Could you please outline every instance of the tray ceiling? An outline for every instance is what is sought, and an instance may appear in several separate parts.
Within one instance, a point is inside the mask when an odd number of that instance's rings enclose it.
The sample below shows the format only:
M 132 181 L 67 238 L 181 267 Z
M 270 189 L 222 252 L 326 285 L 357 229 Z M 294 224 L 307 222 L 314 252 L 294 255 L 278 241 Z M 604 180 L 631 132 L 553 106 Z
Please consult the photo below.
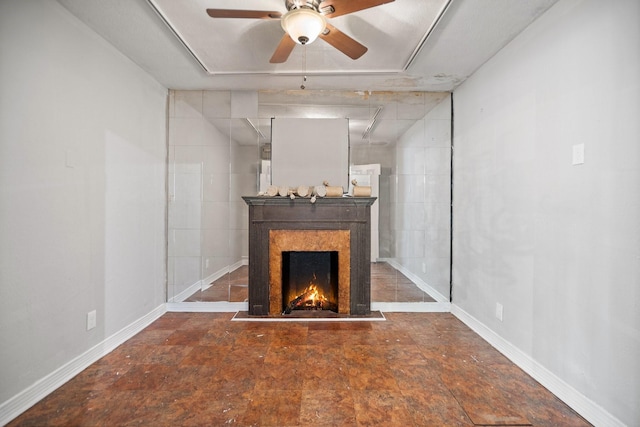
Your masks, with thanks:
M 309 77 L 308 89 L 321 90 L 420 91 L 451 91 L 557 1 L 555 0 L 395 0 L 394 2 L 330 19 L 331 24 L 370 49 L 359 60 L 352 60 L 323 41 L 318 40 L 306 47 L 306 73 Z M 297 45 L 288 61 L 282 64 L 270 64 L 269 60 L 283 33 L 279 21 L 243 19 L 212 19 L 206 13 L 207 8 L 278 10 L 285 11 L 284 0 L 57 0 L 67 9 L 165 86 L 177 90 L 290 90 L 299 88 L 305 48 Z M 431 26 L 446 5 L 446 10 L 436 25 Z
M 248 0 L 241 2 L 234 0 L 200 0 L 185 2 L 170 0 L 148 0 L 209 74 L 283 73 L 300 73 L 303 68 L 312 74 L 350 73 L 354 74 L 373 73 L 396 73 L 403 72 L 431 28 L 448 4 L 448 0 L 400 0 L 334 18 L 327 19 L 330 24 L 367 47 L 368 51 L 359 59 L 353 60 L 321 39 L 304 46 L 296 45 L 288 60 L 281 64 L 271 64 L 269 60 L 284 33 L 280 20 L 229 18 L 212 18 L 206 14 L 206 8 L 278 11 L 284 14 L 286 10 L 284 0 Z

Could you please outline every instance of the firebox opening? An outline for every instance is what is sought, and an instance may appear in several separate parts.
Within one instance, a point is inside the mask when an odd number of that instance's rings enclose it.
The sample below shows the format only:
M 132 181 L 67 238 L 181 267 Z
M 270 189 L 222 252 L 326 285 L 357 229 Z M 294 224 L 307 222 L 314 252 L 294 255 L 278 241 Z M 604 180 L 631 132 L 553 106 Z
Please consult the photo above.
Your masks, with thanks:
M 282 284 L 283 314 L 289 314 L 295 310 L 326 310 L 338 313 L 338 251 L 287 251 L 282 253 Z

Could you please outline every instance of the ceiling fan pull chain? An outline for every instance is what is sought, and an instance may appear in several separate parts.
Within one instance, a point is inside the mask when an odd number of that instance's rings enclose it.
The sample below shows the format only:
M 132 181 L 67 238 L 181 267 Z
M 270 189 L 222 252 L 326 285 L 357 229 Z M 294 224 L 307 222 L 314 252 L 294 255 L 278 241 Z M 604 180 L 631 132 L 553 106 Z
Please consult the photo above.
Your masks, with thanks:
M 306 71 L 306 56 L 307 48 L 306 44 L 304 45 L 303 46 L 303 68 L 302 66 L 303 81 L 300 87 L 303 91 L 305 88 L 305 84 L 307 80 Z

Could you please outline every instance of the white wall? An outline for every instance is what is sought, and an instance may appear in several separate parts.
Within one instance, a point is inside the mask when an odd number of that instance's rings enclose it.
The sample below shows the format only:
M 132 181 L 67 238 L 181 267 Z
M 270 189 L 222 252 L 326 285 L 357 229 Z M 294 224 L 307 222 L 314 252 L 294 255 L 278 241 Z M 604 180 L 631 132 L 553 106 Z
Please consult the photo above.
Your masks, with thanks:
M 454 91 L 454 254 L 453 303 L 626 425 L 640 425 L 640 211 L 640 3 L 635 0 L 620 0 L 604 4 L 597 0 L 562 0 Z M 585 144 L 585 164 L 572 167 L 572 145 Z M 504 306 L 504 320 L 500 323 L 494 315 L 497 301 Z
M 450 220 L 451 144 L 451 97 L 447 97 L 417 122 L 406 132 L 400 136 L 396 145 L 396 183 L 392 191 L 392 227 L 395 244 L 394 258 L 405 268 L 434 289 L 448 301 L 450 282 Z
M 2 1 L 0 5 L 0 240 L 0 404 L 165 303 L 165 262 L 166 90 L 53 1 Z M 86 331 L 86 317 L 89 311 L 97 310 L 97 328 Z

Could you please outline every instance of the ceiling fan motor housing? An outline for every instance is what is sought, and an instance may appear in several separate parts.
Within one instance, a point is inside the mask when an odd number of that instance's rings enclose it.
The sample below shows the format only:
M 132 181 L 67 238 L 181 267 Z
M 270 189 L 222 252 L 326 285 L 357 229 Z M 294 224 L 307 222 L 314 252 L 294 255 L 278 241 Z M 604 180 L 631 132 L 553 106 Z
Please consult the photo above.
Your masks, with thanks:
M 326 19 L 318 10 L 319 0 L 286 0 L 286 4 L 288 11 L 281 19 L 281 24 L 283 28 L 296 43 L 303 45 L 313 42 L 326 28 Z
M 320 0 L 285 0 L 285 5 L 287 10 L 290 11 L 295 9 L 306 8 L 314 10 L 319 13 L 319 6 L 321 2 Z

